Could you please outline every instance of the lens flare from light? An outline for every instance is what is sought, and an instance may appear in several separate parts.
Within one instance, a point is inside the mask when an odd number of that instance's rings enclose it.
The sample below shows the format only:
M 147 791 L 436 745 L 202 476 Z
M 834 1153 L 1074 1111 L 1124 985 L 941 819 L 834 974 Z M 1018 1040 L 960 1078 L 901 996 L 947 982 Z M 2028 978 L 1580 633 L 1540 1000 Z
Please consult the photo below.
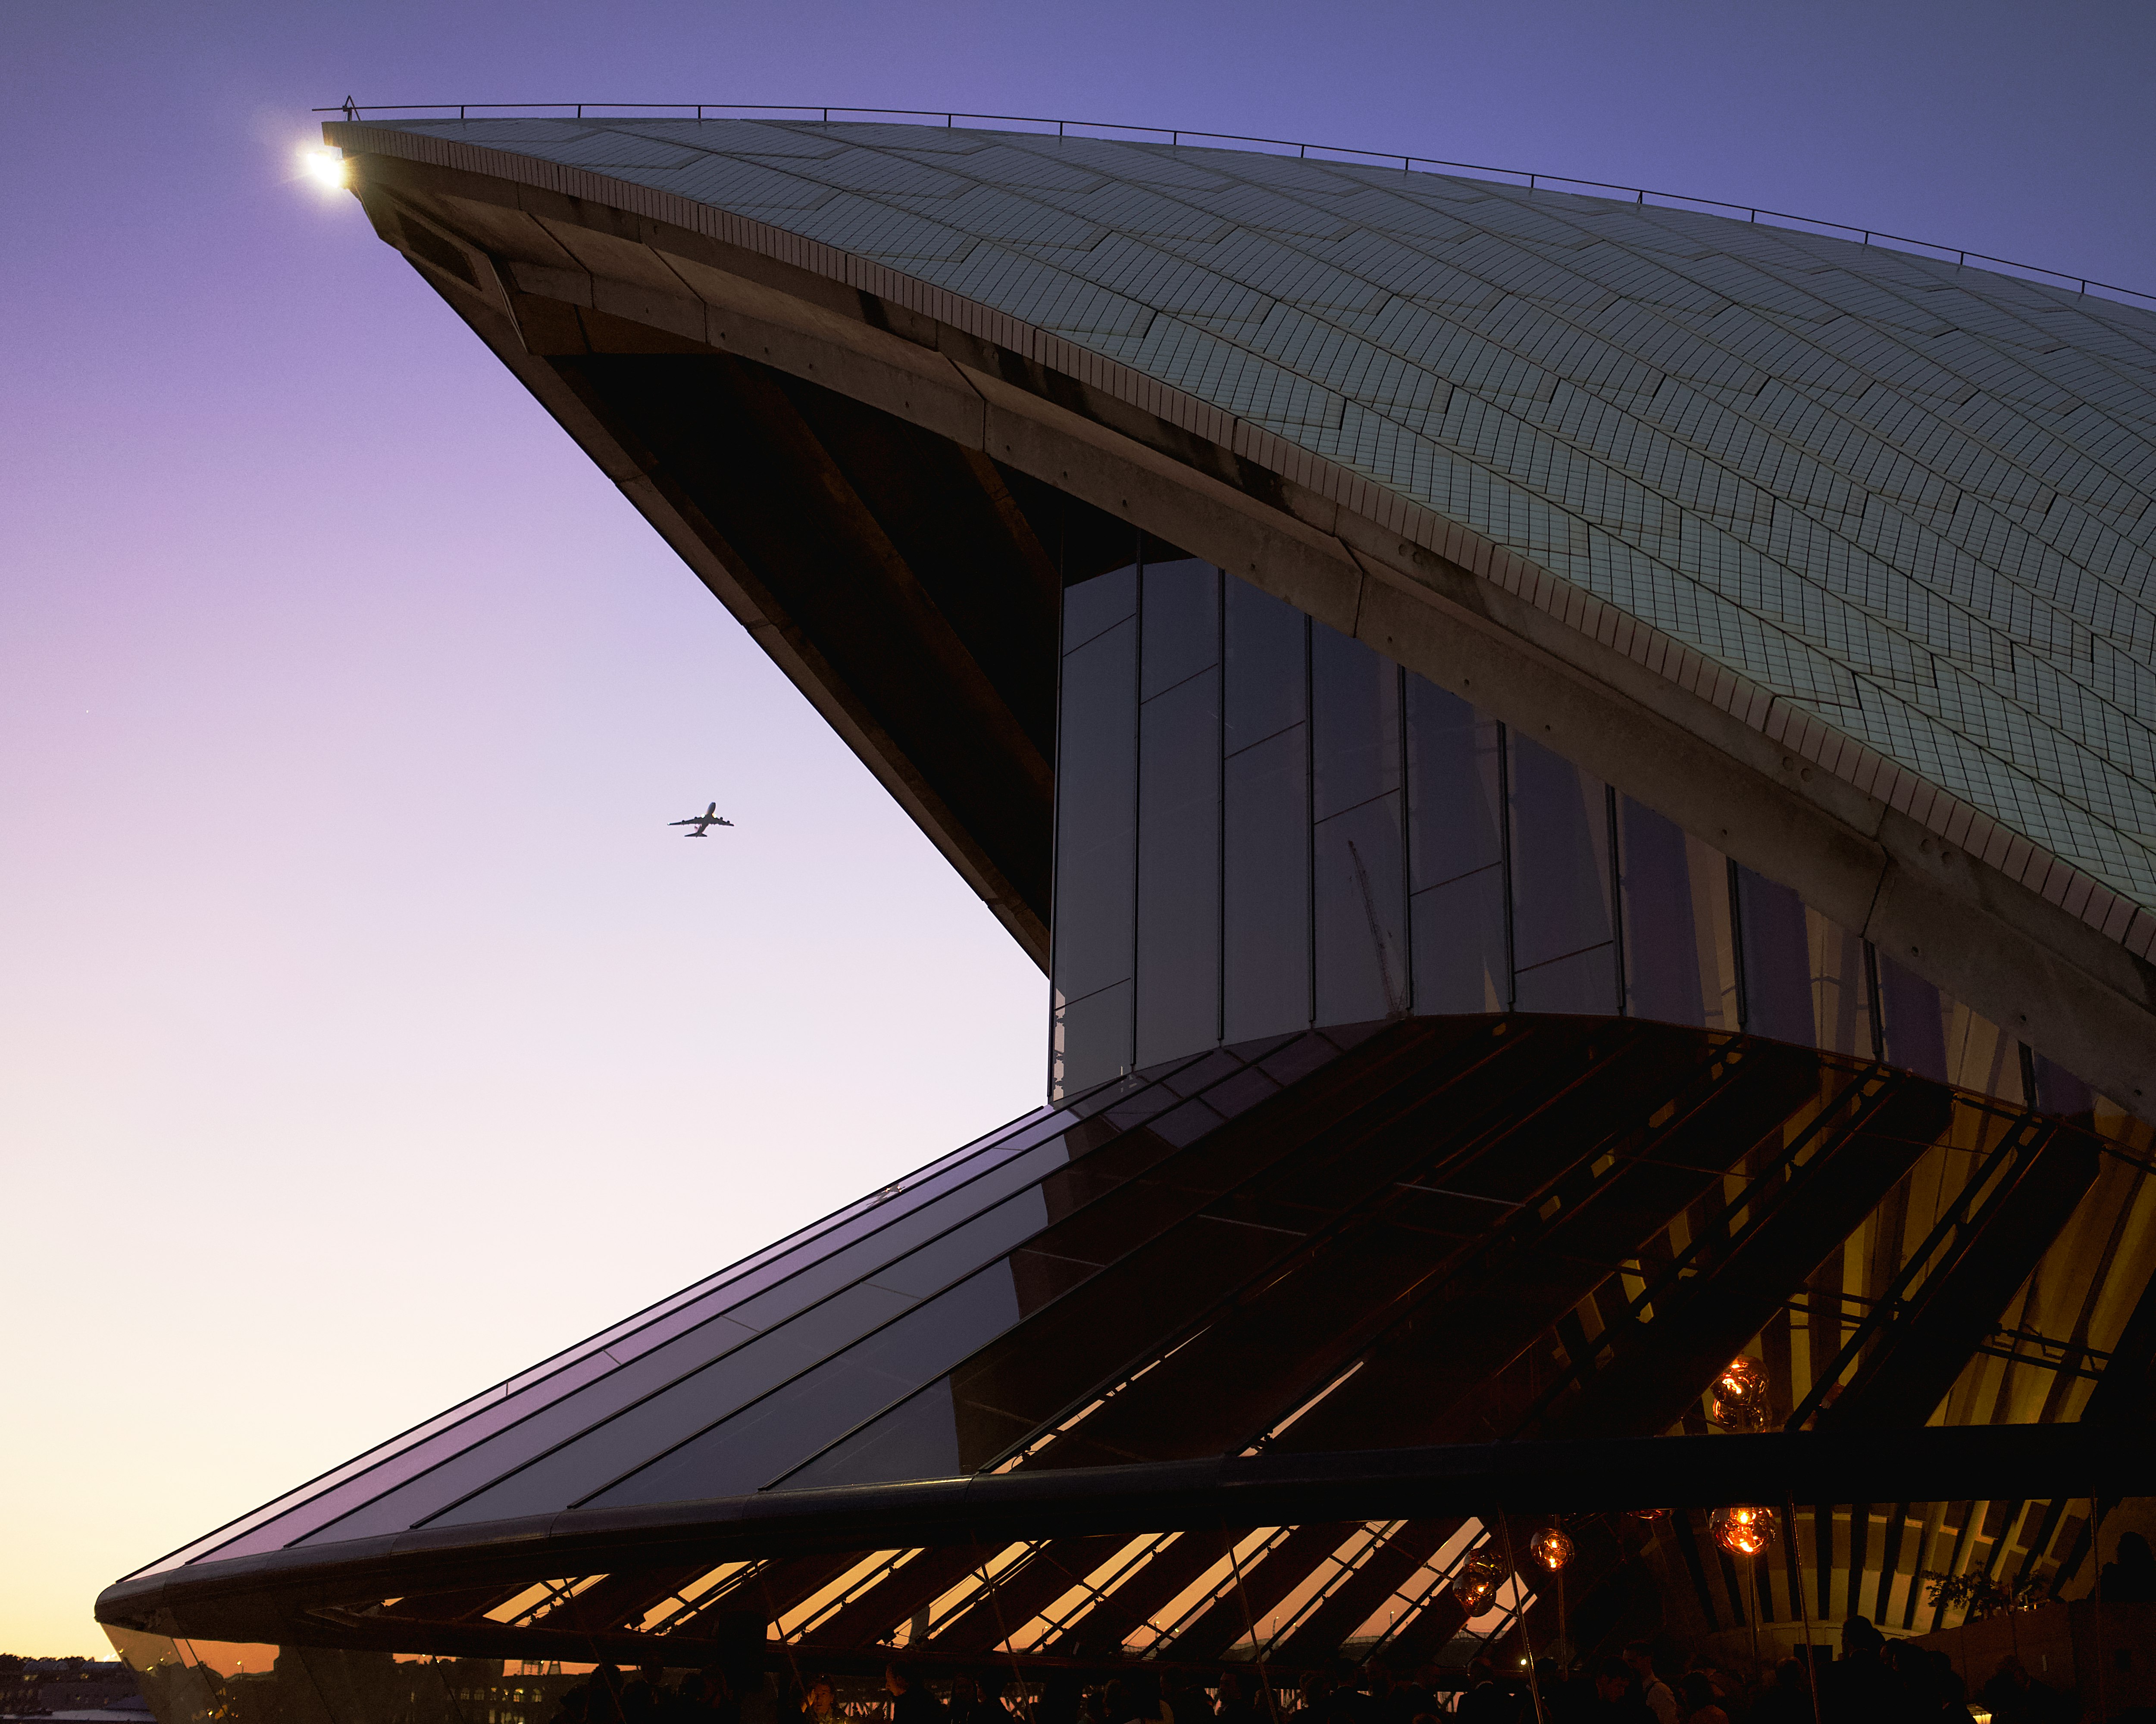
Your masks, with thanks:
M 347 183 L 344 158 L 335 151 L 324 147 L 301 151 L 301 162 L 304 172 L 319 185 L 327 190 L 342 190 Z

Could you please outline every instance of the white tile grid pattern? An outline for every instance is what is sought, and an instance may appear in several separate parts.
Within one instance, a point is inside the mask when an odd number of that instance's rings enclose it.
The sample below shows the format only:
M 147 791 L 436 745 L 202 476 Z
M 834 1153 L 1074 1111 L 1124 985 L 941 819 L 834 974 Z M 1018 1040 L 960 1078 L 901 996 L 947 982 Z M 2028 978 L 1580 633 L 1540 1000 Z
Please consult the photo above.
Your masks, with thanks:
M 1686 212 L 1265 155 L 1012 134 L 721 121 L 561 122 L 558 151 L 539 121 L 332 126 L 340 141 L 523 177 L 697 228 L 882 293 L 1123 394 L 1210 436 L 1226 413 L 1238 450 L 1342 500 L 1375 480 L 1363 511 L 1610 642 L 1628 614 L 1676 641 L 1627 630 L 1626 650 L 1897 807 L 1930 817 L 1995 865 L 2030 839 L 2019 877 L 2148 956 L 2156 937 L 2156 315 L 2010 278 L 1826 238 Z M 696 166 L 581 171 L 567 158 L 605 159 L 605 134 L 699 153 Z M 749 169 L 758 189 L 723 210 L 708 203 Z

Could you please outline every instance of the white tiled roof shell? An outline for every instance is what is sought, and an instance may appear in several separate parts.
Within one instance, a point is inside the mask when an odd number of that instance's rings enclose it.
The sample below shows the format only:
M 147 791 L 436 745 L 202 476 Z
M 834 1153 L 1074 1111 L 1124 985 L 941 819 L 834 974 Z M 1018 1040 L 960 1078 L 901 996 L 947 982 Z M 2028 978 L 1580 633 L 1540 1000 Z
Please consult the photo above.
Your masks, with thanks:
M 1111 359 L 1439 514 L 1676 639 L 1973 808 L 2024 839 L 2118 893 L 2117 915 L 2067 906 L 2143 948 L 2156 898 L 2156 313 L 1975 269 L 1727 218 L 1427 174 L 1240 151 L 904 126 L 517 120 L 401 123 L 393 129 L 583 169 L 767 224 L 918 279 Z

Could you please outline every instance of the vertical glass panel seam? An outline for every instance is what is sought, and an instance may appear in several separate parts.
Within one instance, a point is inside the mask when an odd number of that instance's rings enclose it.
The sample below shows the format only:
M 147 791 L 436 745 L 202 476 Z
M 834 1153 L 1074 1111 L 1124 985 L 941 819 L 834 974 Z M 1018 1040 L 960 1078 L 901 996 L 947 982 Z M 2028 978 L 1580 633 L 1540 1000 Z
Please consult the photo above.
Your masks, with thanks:
M 1305 789 L 1306 887 L 1303 906 L 1307 955 L 1306 985 L 1307 1000 L 1306 1025 L 1317 1024 L 1318 946 L 1317 923 L 1317 741 L 1311 618 L 1306 613 L 1301 619 L 1303 709 L 1306 726 Z
M 1498 827 L 1503 887 L 1504 950 L 1506 969 L 1504 994 L 1505 1009 L 1508 1013 L 1516 1008 L 1517 973 L 1512 806 L 1511 728 L 1500 721 L 1496 725 L 1498 777 Z
M 1743 1032 L 1748 1029 L 1751 1016 L 1740 890 L 1739 865 L 1732 856 L 1726 860 L 1727 900 L 1738 1029 Z
M 1142 833 L 1139 829 L 1144 797 L 1142 717 L 1146 631 L 1147 540 L 1142 532 L 1137 536 L 1134 627 L 1136 641 L 1131 726 L 1132 840 L 1130 853 L 1131 936 L 1128 971 L 1132 984 L 1132 1007 L 1124 1039 L 1123 1068 L 1126 1074 L 1136 1071 L 1139 985 L 1140 915 L 1142 885 Z
M 1227 763 L 1229 741 L 1229 673 L 1227 632 L 1228 593 L 1224 570 L 1214 567 L 1215 663 L 1219 678 L 1219 713 L 1215 767 L 1215 926 L 1214 990 L 1215 1045 L 1226 1043 L 1225 989 L 1228 948 L 1228 853 Z
M 1400 869 L 1400 919 L 1404 980 L 1399 1013 L 1404 1016 L 1413 1014 L 1416 996 L 1413 830 L 1411 805 L 1414 793 L 1410 755 L 1408 673 L 1404 665 L 1395 665 L 1395 742 L 1398 756 L 1395 774 L 1398 790 Z
M 1061 818 L 1064 751 L 1065 741 L 1064 690 L 1067 625 L 1067 501 L 1059 491 L 1056 515 L 1056 567 L 1058 582 L 1056 613 L 1057 651 L 1054 699 L 1056 722 L 1051 784 L 1051 847 L 1049 973 L 1046 979 L 1049 995 L 1045 1051 L 1045 1092 L 1051 1102 L 1058 1099 L 1055 960 L 1062 897 L 1060 862 L 1064 834 Z
M 1614 946 L 1617 1015 L 1630 1015 L 1630 996 L 1625 936 L 1618 797 L 1614 786 L 1604 783 L 1609 880 L 1609 922 Z

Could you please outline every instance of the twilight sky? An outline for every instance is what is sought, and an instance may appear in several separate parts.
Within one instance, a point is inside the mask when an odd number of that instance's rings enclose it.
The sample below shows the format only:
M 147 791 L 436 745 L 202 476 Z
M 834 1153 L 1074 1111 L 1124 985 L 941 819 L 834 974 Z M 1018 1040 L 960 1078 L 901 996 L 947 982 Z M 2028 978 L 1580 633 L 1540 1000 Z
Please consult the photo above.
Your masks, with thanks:
M 303 1479 L 1037 1102 L 1044 1082 L 1045 983 L 865 772 L 619 495 L 344 199 L 296 179 L 311 105 L 340 100 L 798 101 L 967 108 L 1263 133 L 1569 172 L 1814 213 L 2154 289 L 2156 9 L 2142 0 L 1685 3 L 829 0 L 132 4 L 80 0 L 0 10 L 0 1651 L 104 1652 L 89 1606 L 100 1585 Z M 687 844 L 663 824 L 716 797 L 738 828 Z

